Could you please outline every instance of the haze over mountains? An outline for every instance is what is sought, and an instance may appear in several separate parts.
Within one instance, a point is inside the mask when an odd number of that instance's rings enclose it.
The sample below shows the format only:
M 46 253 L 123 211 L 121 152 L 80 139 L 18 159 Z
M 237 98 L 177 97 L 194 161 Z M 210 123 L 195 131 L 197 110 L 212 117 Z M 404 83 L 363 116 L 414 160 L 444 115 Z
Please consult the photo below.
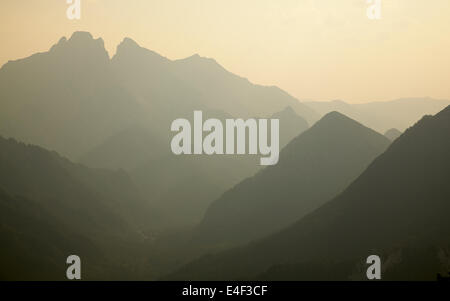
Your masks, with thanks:
M 172 61 L 144 48 L 127 38 L 119 45 L 113 58 L 109 59 L 102 40 L 94 38 L 87 32 L 75 32 L 69 40 L 63 38 L 47 52 L 34 55 L 28 58 L 8 63 L 0 69 L 0 134 L 56 151 L 72 160 L 97 168 L 124 169 L 130 172 L 148 200 L 162 205 L 161 212 L 174 209 L 175 221 L 185 217 L 188 223 L 198 222 L 206 206 L 221 193 L 247 176 L 251 176 L 258 167 L 255 158 L 242 159 L 200 158 L 205 163 L 191 164 L 187 174 L 185 165 L 176 162 L 188 161 L 192 158 L 175 158 L 170 151 L 170 123 L 177 118 L 191 118 L 193 110 L 204 110 L 204 115 L 220 119 L 239 117 L 267 117 L 288 107 L 297 112 L 305 113 L 307 119 L 313 120 L 319 116 L 279 88 L 254 85 L 247 80 L 229 73 L 213 60 L 194 56 L 182 60 Z M 296 113 L 292 112 L 285 126 L 281 130 L 284 143 L 308 127 Z M 174 183 L 184 183 L 187 190 L 174 193 L 164 186 L 157 186 L 150 179 L 158 178 L 158 174 Z M 189 204 L 195 202 L 200 206 L 191 206 L 195 214 L 183 213 L 184 207 L 177 207 L 178 203 Z M 299 128 L 289 127 L 295 120 L 300 121 Z M 201 166 L 217 166 L 204 173 Z M 198 194 L 200 187 L 206 187 L 204 197 Z M 165 166 L 166 178 L 157 166 Z M 184 194 L 186 201 L 174 199 Z M 191 178 L 188 174 L 198 174 L 199 178 Z M 148 187 L 158 188 L 149 194 Z M 211 171 L 222 169 L 221 173 Z
M 168 136 L 167 125 L 176 118 L 191 116 L 193 109 L 218 112 L 222 112 L 217 118 L 225 116 L 247 117 L 269 116 L 290 106 L 298 113 L 304 111 L 309 113 L 306 119 L 313 119 L 319 116 L 283 91 L 277 88 L 254 85 L 244 79 L 229 73 L 214 61 L 196 56 L 177 61 L 171 61 L 149 50 L 140 47 L 130 39 L 126 39 L 119 45 L 115 57 L 109 59 L 102 40 L 93 38 L 89 33 L 75 32 L 69 40 L 63 38 L 47 52 L 36 54 L 28 58 L 9 62 L 0 69 L 0 96 L 2 107 L 0 129 L 2 134 L 47 147 L 75 159 L 96 147 L 110 137 L 132 126 L 143 126 L 164 137 Z M 224 94 L 227 90 L 231 95 Z
M 398 130 L 394 128 L 391 128 L 393 129 L 389 129 L 384 135 L 390 140 L 393 141 L 400 137 L 402 133 Z
M 115 277 L 121 273 L 127 278 L 130 272 L 119 267 L 124 261 L 123 254 L 133 255 L 134 244 L 141 243 L 151 236 L 160 216 L 151 206 L 140 197 L 135 186 L 126 173 L 91 169 L 73 163 L 55 153 L 36 146 L 28 145 L 0 137 L 0 200 L 1 212 L 0 226 L 2 245 L 1 258 L 3 279 L 58 279 L 60 275 L 64 275 L 64 263 L 67 256 L 74 253 L 85 258 L 88 263 L 86 276 L 90 279 Z M 128 265 L 132 263 L 131 258 L 127 258 Z M 43 268 L 39 276 L 39 266 Z
M 295 112 L 291 107 L 286 107 L 285 109 L 272 115 L 269 119 L 279 119 L 280 123 L 280 131 L 279 135 L 280 135 L 279 139 L 280 149 L 284 148 L 287 144 L 300 134 L 309 128 L 308 122 L 303 118 L 297 114 Z
M 25 59 L 7 63 L 0 70 L 0 100 L 2 108 L 0 118 L 0 132 L 3 136 L 16 138 L 26 142 L 34 143 L 59 152 L 73 159 L 92 148 L 103 139 L 145 117 L 139 105 L 132 97 L 117 81 L 110 65 L 108 56 L 101 39 L 94 40 L 89 34 L 75 32 L 69 40 L 63 38 L 46 53 L 39 53 Z
M 115 170 L 118 169 L 124 169 L 129 171 L 134 170 L 150 160 L 158 159 L 166 153 L 168 149 L 165 139 L 163 140 L 149 129 L 139 126 L 131 126 L 107 138 L 100 144 L 95 147 L 88 152 L 79 157 L 78 161 L 84 165 L 96 168 L 102 168 Z
M 426 97 L 422 98 L 404 98 L 390 101 L 378 102 L 372 102 L 360 104 L 349 104 L 341 100 L 337 100 L 326 102 L 305 102 L 305 104 L 312 108 L 317 112 L 322 115 L 332 111 L 337 111 L 349 117 L 358 121 L 380 133 L 384 133 L 391 128 L 395 128 L 402 132 L 419 120 L 425 115 L 434 115 L 450 104 L 450 100 L 441 100 Z
M 75 32 L 70 39 L 63 38 L 47 52 L 36 54 L 24 59 L 9 62 L 0 69 L 0 99 L 2 107 L 0 122 L 0 132 L 3 136 L 12 137 L 57 151 L 73 160 L 93 163 L 85 157 L 96 151 L 112 137 L 130 129 L 139 128 L 138 132 L 149 131 L 159 139 L 168 139 L 167 127 L 173 119 L 189 116 L 195 108 L 213 113 L 219 118 L 229 116 L 237 118 L 268 117 L 289 107 L 311 125 L 322 116 L 331 111 L 338 111 L 382 133 L 391 128 L 396 128 L 402 131 L 415 122 L 425 113 L 434 114 L 445 106 L 445 102 L 429 99 L 406 99 L 393 102 L 350 105 L 340 102 L 321 103 L 317 102 L 302 103 L 278 88 L 255 85 L 246 80 L 227 71 L 215 61 L 195 55 L 181 60 L 172 61 L 152 51 L 143 48 L 129 38 L 124 39 L 113 58 L 109 58 L 101 38 L 95 39 L 88 32 Z M 125 165 L 121 168 L 129 167 L 126 159 L 122 159 Z
M 383 280 L 434 280 L 437 272 L 447 274 L 450 264 L 450 222 L 448 218 L 450 207 L 450 188 L 448 184 L 450 141 L 450 106 L 433 117 L 427 116 L 400 137 L 364 171 L 362 175 L 340 194 L 332 200 L 286 229 L 266 238 L 248 245 L 198 259 L 172 275 L 171 279 L 209 280 L 222 279 L 240 279 L 341 280 L 364 279 L 365 259 L 370 254 L 381 255 L 383 262 Z
M 5 64 L 0 70 L 0 242 L 1 279 L 65 279 L 65 257 L 74 253 L 83 257 L 84 279 L 156 279 L 203 253 L 237 246 L 241 248 L 200 259 L 173 274 L 173 278 L 188 279 L 303 279 L 329 277 L 335 279 L 357 278 L 362 256 L 374 251 L 389 259 L 388 276 L 394 279 L 430 279 L 436 271 L 445 269 L 448 251 L 448 191 L 448 140 L 449 108 L 401 133 L 427 113 L 436 113 L 449 102 L 430 99 L 405 99 L 389 102 L 352 105 L 341 102 L 319 103 L 302 103 L 279 88 L 256 85 L 226 70 L 214 60 L 196 55 L 180 60 L 170 60 L 126 38 L 118 47 L 115 55 L 110 59 L 102 41 L 85 32 L 75 32 L 69 39 L 63 38 L 48 51 Z M 170 123 L 177 118 L 193 119 L 193 110 L 202 110 L 204 119 L 279 118 L 281 155 L 278 165 L 262 169 L 259 165 L 259 155 L 177 156 L 170 151 Z M 423 262 L 414 271 L 410 266 L 411 260 Z
M 195 233 L 194 244 L 223 247 L 251 241 L 269 234 L 289 225 L 306 214 L 319 207 L 346 188 L 372 161 L 388 147 L 390 141 L 382 135 L 337 112 L 333 112 L 326 115 L 311 128 L 297 137 L 281 152 L 279 164 L 266 168 L 253 177 L 245 180 L 227 192 L 210 206 L 202 222 Z
M 118 47 L 117 53 L 112 59 L 112 63 L 117 73 L 130 90 L 135 92 L 138 98 L 150 100 L 156 112 L 167 109 L 172 115 L 171 121 L 179 114 L 187 114 L 194 107 L 225 112 L 231 116 L 245 118 L 260 116 L 267 116 L 283 109 L 287 106 L 291 107 L 301 116 L 311 122 L 317 120 L 318 116 L 314 111 L 300 103 L 281 89 L 274 87 L 266 87 L 252 84 L 246 79 L 235 75 L 227 71 L 214 60 L 195 55 L 181 60 L 171 61 L 152 51 L 142 48 L 136 43 L 129 39 L 125 39 Z

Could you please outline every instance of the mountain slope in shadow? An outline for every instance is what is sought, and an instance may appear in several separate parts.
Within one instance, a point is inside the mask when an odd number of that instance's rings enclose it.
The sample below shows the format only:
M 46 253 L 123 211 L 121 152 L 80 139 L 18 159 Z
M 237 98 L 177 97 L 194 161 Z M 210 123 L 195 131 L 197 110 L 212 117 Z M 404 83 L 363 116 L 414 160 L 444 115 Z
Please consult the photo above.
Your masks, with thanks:
M 357 178 L 372 161 L 387 148 L 390 142 L 387 138 L 349 118 L 337 112 L 333 112 L 328 114 L 308 130 L 297 137 L 281 151 L 279 164 L 266 168 L 253 177 L 245 180 L 228 191 L 210 206 L 202 222 L 194 233 L 193 244 L 220 248 L 247 242 L 267 235 L 289 225 L 306 214 L 317 208 L 345 189 L 353 180 Z
M 145 194 L 152 195 L 152 201 L 167 219 L 165 224 L 173 226 L 180 225 L 194 225 L 199 223 L 209 205 L 223 193 L 247 177 L 251 176 L 261 168 L 259 164 L 259 156 L 249 155 L 185 156 L 170 155 L 162 156 L 149 161 L 137 168 L 131 173 L 135 182 L 141 187 Z M 271 116 L 280 120 L 280 148 L 289 142 L 295 136 L 309 128 L 307 122 L 290 108 L 287 108 Z M 233 118 L 222 114 L 222 121 L 225 122 L 225 118 Z M 209 118 L 221 115 L 221 113 L 212 114 Z
M 115 170 L 119 169 L 123 169 L 127 171 L 131 171 L 136 169 L 150 161 L 160 158 L 165 152 L 169 151 L 169 147 L 165 141 L 161 139 L 159 135 L 144 127 L 134 126 L 125 129 L 114 134 L 86 153 L 79 158 L 78 162 L 90 167 L 97 168 L 102 168 Z
M 170 130 L 171 122 L 178 118 L 192 118 L 193 110 L 202 110 L 205 116 L 218 119 L 269 116 L 289 106 L 298 113 L 307 112 L 307 117 L 293 117 L 291 121 L 309 118 L 314 119 L 317 114 L 280 89 L 256 85 L 227 71 L 215 61 L 195 56 L 182 60 L 172 61 L 150 50 L 141 47 L 128 37 L 117 47 L 117 53 L 110 59 L 101 39 L 95 39 L 88 32 L 75 32 L 69 39 L 63 38 L 47 52 L 37 54 L 24 59 L 7 63 L 0 70 L 0 135 L 10 137 L 56 151 L 69 159 L 94 168 L 123 169 L 132 174 L 148 202 L 164 204 L 167 199 L 170 203 L 168 207 L 177 209 L 175 204 L 181 194 L 171 193 L 177 188 L 156 185 L 148 179 L 158 179 L 158 173 L 168 182 L 185 183 L 186 203 L 201 204 L 201 208 L 193 205 L 189 214 L 178 213 L 173 220 L 178 221 L 186 216 L 189 223 L 198 222 L 209 202 L 246 177 L 251 176 L 258 167 L 258 156 L 226 159 L 218 156 L 199 159 L 200 164 L 192 164 L 192 158 L 175 158 L 170 151 L 170 142 L 174 134 Z M 197 177 L 191 177 L 181 166 L 189 167 Z M 280 130 L 283 134 L 293 122 L 289 122 Z M 162 162 L 171 170 L 161 170 Z M 206 187 L 207 193 L 200 193 L 202 187 Z M 189 165 L 177 164 L 181 161 Z M 162 196 L 155 200 L 155 195 Z
M 246 279 L 250 278 L 267 279 L 307 279 L 336 280 L 365 279 L 366 266 L 365 261 L 369 255 L 376 254 L 382 257 L 382 280 L 436 280 L 436 273 L 447 274 L 450 260 L 450 223 L 448 216 L 450 209 L 450 188 L 448 184 L 450 143 L 450 106 L 434 116 L 427 116 L 394 141 L 387 151 L 377 158 L 358 179 L 334 199 L 285 230 L 252 244 L 199 259 L 184 267 L 169 278 L 176 279 Z
M 280 142 L 279 140 L 280 149 L 284 148 L 287 144 L 300 134 L 307 130 L 310 127 L 307 121 L 296 113 L 291 107 L 286 107 L 285 109 L 279 112 L 272 115 L 270 119 L 280 119 L 280 131 L 279 136 Z
M 76 254 L 83 259 L 83 274 L 107 277 L 95 268 L 106 263 L 104 252 L 89 238 L 81 234 L 53 215 L 38 202 L 19 196 L 11 196 L 0 188 L 0 239 L 2 247 L 0 251 L 0 260 L 2 268 L 0 272 L 0 280 L 39 280 L 64 279 L 66 266 L 65 262 L 68 255 Z
M 157 221 L 160 215 L 148 203 L 143 200 L 127 174 L 122 171 L 113 172 L 108 170 L 92 169 L 73 163 L 57 154 L 36 146 L 23 144 L 11 139 L 0 138 L 0 228 L 2 244 L 1 259 L 3 268 L 0 276 L 4 279 L 41 279 L 65 279 L 65 259 L 72 254 L 80 255 L 86 267 L 83 274 L 86 279 L 127 279 L 138 276 L 141 264 L 149 254 L 145 244 L 154 238 Z
M 71 162 L 55 153 L 36 146 L 23 144 L 11 139 L 0 138 L 0 186 L 9 193 L 13 195 L 20 195 L 39 202 L 51 212 L 72 225 L 90 232 L 113 233 L 120 235 L 124 230 L 127 236 L 131 225 L 138 227 L 138 223 L 142 224 L 149 222 L 154 215 L 149 204 L 143 201 L 136 188 L 127 174 L 122 171 L 113 172 L 108 170 L 92 169 Z

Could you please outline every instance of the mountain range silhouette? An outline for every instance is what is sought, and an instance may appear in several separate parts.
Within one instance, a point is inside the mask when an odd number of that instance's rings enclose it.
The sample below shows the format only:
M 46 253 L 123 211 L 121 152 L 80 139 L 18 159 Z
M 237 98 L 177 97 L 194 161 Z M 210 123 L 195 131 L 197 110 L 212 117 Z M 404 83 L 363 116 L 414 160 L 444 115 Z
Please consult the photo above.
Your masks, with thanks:
M 110 57 L 101 38 L 96 39 L 88 32 L 75 32 L 69 39 L 62 38 L 46 52 L 6 63 L 0 70 L 0 257 L 1 280 L 65 280 L 66 257 L 73 253 L 83 259 L 83 280 L 153 280 L 157 279 L 206 280 L 264 279 L 277 280 L 365 280 L 365 259 L 373 253 L 382 257 L 383 280 L 432 280 L 450 271 L 448 157 L 449 150 L 450 110 L 449 101 L 426 98 L 406 98 L 392 101 L 350 105 L 342 101 L 322 102 L 301 102 L 278 87 L 258 85 L 228 71 L 213 59 L 196 55 L 173 61 L 126 38 L 118 46 L 115 55 Z M 170 123 L 177 118 L 192 118 L 193 110 L 202 110 L 205 119 L 280 118 L 280 159 L 277 165 L 264 168 L 258 165 L 259 156 L 175 156 L 170 150 Z
M 390 141 L 382 135 L 337 112 L 332 112 L 325 116 L 307 131 L 301 134 L 288 144 L 281 152 L 279 165 L 264 169 L 253 177 L 245 180 L 227 192 L 210 206 L 194 237 L 194 243 L 201 244 L 227 246 L 247 242 L 269 234 L 287 226 L 320 206 L 343 190 L 364 171 L 369 164 L 388 147 Z
M 0 259 L 2 263 L 2 279 L 58 279 L 65 271 L 64 261 L 68 255 L 74 253 L 85 258 L 88 263 L 87 270 L 88 279 L 113 277 L 122 273 L 125 278 L 127 272 L 119 267 L 123 261 L 115 262 L 113 258 L 122 252 L 133 252 L 131 245 L 144 240 L 153 233 L 155 225 L 160 215 L 139 194 L 134 184 L 125 172 L 91 169 L 71 162 L 55 153 L 33 145 L 28 145 L 0 137 L 0 196 L 1 216 L 0 223 L 2 247 Z
M 437 272 L 444 274 L 448 271 L 450 239 L 450 223 L 448 218 L 450 194 L 448 183 L 450 141 L 448 137 L 450 130 L 450 106 L 434 116 L 426 116 L 402 135 L 338 196 L 286 229 L 258 241 L 240 247 L 203 257 L 190 263 L 171 275 L 168 279 L 196 280 L 201 279 L 215 280 L 220 279 L 234 280 L 242 279 L 303 280 L 338 280 L 365 279 L 365 260 L 369 255 L 376 254 L 382 257 L 384 280 L 435 280 Z
M 198 163 L 187 166 L 177 163 L 193 161 L 191 158 L 177 158 L 170 154 L 170 123 L 177 118 L 189 118 L 195 110 L 203 110 L 205 116 L 221 119 L 240 117 L 268 117 L 289 107 L 293 110 L 281 130 L 282 143 L 286 144 L 294 135 L 308 128 L 307 119 L 312 121 L 318 118 L 317 114 L 280 89 L 255 85 L 246 80 L 227 71 L 212 59 L 203 58 L 197 55 L 181 60 L 172 61 L 152 51 L 141 47 L 131 39 L 125 38 L 117 48 L 116 53 L 110 60 L 102 39 L 95 39 L 88 32 L 75 32 L 69 39 L 63 38 L 47 52 L 36 54 L 28 58 L 9 62 L 0 69 L 0 134 L 56 151 L 69 159 L 95 168 L 124 169 L 131 175 L 149 202 L 155 203 L 161 213 L 166 212 L 171 225 L 175 225 L 198 222 L 210 201 L 216 198 L 227 189 L 255 172 L 258 168 L 255 157 L 238 158 L 200 158 Z M 185 191 L 181 187 L 177 192 L 170 188 L 170 183 L 184 183 Z M 167 179 L 163 185 L 157 185 L 157 178 Z M 158 166 L 164 166 L 165 178 Z M 197 192 L 202 188 L 206 188 L 204 195 Z M 184 200 L 179 200 L 180 195 L 184 196 Z M 194 179 L 191 174 L 199 175 Z

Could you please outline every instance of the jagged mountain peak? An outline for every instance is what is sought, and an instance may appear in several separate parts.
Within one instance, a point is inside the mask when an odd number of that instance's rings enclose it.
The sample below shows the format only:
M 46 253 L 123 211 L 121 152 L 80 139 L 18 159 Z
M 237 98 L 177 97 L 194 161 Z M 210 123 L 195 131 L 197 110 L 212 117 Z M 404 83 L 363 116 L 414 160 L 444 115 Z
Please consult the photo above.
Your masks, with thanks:
M 120 47 L 137 47 L 141 48 L 141 46 L 134 40 L 128 37 L 125 37 L 122 42 L 117 46 Z
M 81 31 L 77 31 L 72 34 L 70 38 L 62 37 L 56 44 L 52 46 L 47 54 L 57 54 L 63 57 L 69 56 L 73 60 L 77 58 L 84 61 L 100 61 L 105 62 L 109 59 L 109 55 L 105 47 L 104 40 L 100 38 L 95 39 L 90 32 L 85 32 Z
M 105 51 L 105 47 L 104 42 L 102 38 L 99 38 L 95 39 L 90 32 L 78 31 L 72 33 L 71 38 L 67 39 L 66 37 L 62 37 L 51 49 L 52 50 L 57 49 L 63 47 L 81 47 L 85 48 L 90 46 L 92 45 L 97 47 Z
M 90 32 L 82 31 L 74 31 L 72 35 L 69 40 L 75 41 L 78 40 L 95 40 Z
M 150 59 L 153 61 L 160 61 L 165 63 L 170 61 L 170 60 L 156 52 L 152 50 L 145 48 L 141 46 L 134 40 L 126 36 L 121 43 L 117 47 L 116 53 L 112 59 L 113 60 L 120 60 L 126 58 L 127 60 L 131 59 L 136 60 L 146 60 Z

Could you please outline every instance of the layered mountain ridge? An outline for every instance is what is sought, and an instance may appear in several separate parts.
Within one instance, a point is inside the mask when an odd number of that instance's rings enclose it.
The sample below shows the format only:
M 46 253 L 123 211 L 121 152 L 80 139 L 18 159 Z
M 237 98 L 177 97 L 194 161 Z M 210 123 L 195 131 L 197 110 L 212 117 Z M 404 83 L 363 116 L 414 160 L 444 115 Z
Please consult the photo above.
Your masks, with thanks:
M 306 214 L 319 207 L 346 188 L 371 162 L 387 148 L 390 143 L 388 139 L 372 130 L 337 112 L 332 112 L 325 116 L 308 130 L 304 132 L 290 142 L 282 151 L 280 155 L 280 162 L 275 166 L 266 168 L 253 177 L 245 180 L 228 191 L 210 206 L 194 236 L 194 243 L 212 246 L 227 246 L 247 242 L 267 235 L 289 225 Z
M 170 276 L 169 279 L 209 280 L 226 279 L 319 280 L 340 280 L 365 279 L 365 259 L 370 255 L 376 254 L 382 257 L 382 280 L 434 280 L 438 272 L 445 276 L 449 270 L 450 225 L 448 214 L 450 207 L 450 189 L 448 184 L 450 141 L 448 137 L 450 130 L 450 106 L 434 116 L 427 116 L 404 133 L 351 184 L 340 194 L 323 206 L 298 221 L 293 225 L 271 236 L 241 247 L 204 257 L 194 261 Z

